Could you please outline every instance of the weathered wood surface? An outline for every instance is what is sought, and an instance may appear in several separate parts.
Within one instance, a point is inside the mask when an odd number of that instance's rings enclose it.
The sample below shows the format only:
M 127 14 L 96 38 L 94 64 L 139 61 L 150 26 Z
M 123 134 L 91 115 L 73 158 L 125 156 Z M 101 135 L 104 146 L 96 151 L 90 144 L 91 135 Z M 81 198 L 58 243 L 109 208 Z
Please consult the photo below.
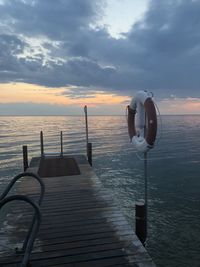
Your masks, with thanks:
M 81 174 L 79 175 L 43 178 L 46 188 L 45 195 L 42 206 L 42 222 L 40 228 L 31 258 L 32 267 L 47 266 L 72 267 L 90 267 L 119 266 L 151 267 L 155 266 L 148 254 L 119 210 L 119 208 L 115 205 L 109 192 L 104 188 L 83 156 L 76 156 Z M 32 211 L 28 209 L 26 205 L 12 206 L 4 224 L 7 231 L 4 236 L 4 244 L 13 249 L 16 244 L 20 245 L 24 237 L 32 215 Z M 18 193 L 27 194 L 37 200 L 39 189 L 38 184 L 30 178 L 24 178 L 24 180 L 18 187 Z M 1 254 L 0 259 L 0 267 L 15 267 L 19 264 L 21 257 L 15 255 L 9 256 Z M 31 162 L 28 171 L 38 172 L 39 158 L 34 158 Z
M 80 173 L 80 171 L 75 159 L 73 158 L 67 157 L 47 158 L 43 157 L 40 162 L 38 173 L 41 178 L 62 176 L 66 176 L 79 175 Z

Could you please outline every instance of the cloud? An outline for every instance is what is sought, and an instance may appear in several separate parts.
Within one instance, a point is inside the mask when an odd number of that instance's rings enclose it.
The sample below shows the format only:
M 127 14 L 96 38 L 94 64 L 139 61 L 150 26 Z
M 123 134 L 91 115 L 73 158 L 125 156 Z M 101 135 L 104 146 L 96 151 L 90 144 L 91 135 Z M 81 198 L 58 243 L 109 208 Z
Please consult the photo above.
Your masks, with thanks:
M 132 95 L 137 89 L 150 89 L 161 98 L 173 94 L 179 97 L 199 97 L 200 71 L 200 35 L 199 31 L 200 19 L 200 2 L 189 0 L 151 1 L 148 10 L 143 18 L 132 26 L 131 30 L 119 39 L 112 38 L 104 27 L 94 27 L 100 19 L 106 1 L 88 0 L 32 0 L 6 0 L 0 6 L 1 21 L 0 26 L 0 63 L 0 82 L 7 82 L 18 81 L 50 87 L 61 87 L 69 85 L 86 88 L 85 94 L 92 94 L 94 89 L 115 92 L 124 95 Z M 36 44 L 33 39 L 38 40 Z
M 79 99 L 94 98 L 96 97 L 96 93 L 98 92 L 92 90 L 89 88 L 85 87 L 81 87 L 69 86 L 69 88 L 61 92 L 59 95 L 62 95 L 70 98 L 71 99 Z
M 21 41 L 20 39 L 15 36 L 13 36 L 5 34 L 1 34 L 0 37 L 0 47 L 1 45 L 0 54 L 0 73 L 1 81 L 6 81 L 14 78 L 17 71 L 19 71 L 20 65 L 20 63 L 16 56 L 17 54 L 22 52 L 25 47 L 26 44 Z
M 50 0 L 6 0 L 2 6 L 1 4 L 0 13 L 1 19 L 7 24 L 7 28 L 19 34 L 23 34 L 27 36 L 44 36 L 49 38 L 53 40 L 63 40 L 65 41 L 67 37 L 71 37 L 75 36 L 80 31 L 88 28 L 89 23 L 96 21 L 99 16 L 99 12 L 101 8 L 100 3 L 103 1 L 92 0 L 94 1 L 86 0 L 56 0 L 58 1 Z
M 83 111 L 80 107 L 73 106 L 69 105 L 70 106 L 48 104 L 42 103 L 43 104 L 29 102 L 25 103 L 21 102 L 23 103 L 0 103 L 0 113 L 1 115 L 20 116 L 26 114 L 27 116 L 32 115 L 38 116 L 53 115 L 76 115 L 74 114 L 82 115 Z
M 166 98 L 161 100 L 158 104 L 159 108 L 162 110 L 162 114 L 199 114 L 200 108 L 200 98 L 190 98 L 192 97 L 185 98 L 169 97 L 171 98 Z
M 29 102 L 25 103 L 21 102 L 23 103 L 0 103 L 0 112 L 1 116 L 22 116 L 26 115 L 27 116 L 40 116 L 53 115 L 51 116 L 58 115 L 78 115 L 83 116 L 84 112 L 83 109 L 84 105 L 79 106 L 75 105 L 63 105 L 49 104 L 41 103 L 43 104 Z M 88 105 L 89 109 L 89 114 L 102 115 L 125 115 L 124 106 L 116 104 L 117 105 L 105 105 L 107 104 L 99 106 L 93 105 Z

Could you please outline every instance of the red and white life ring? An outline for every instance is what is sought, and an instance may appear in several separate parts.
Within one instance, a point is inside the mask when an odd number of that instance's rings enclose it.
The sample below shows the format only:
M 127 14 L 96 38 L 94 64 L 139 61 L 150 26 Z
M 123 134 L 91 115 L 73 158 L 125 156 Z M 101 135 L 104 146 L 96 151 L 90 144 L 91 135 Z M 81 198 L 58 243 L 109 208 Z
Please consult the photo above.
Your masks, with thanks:
M 142 152 L 146 152 L 150 149 L 153 148 L 155 140 L 156 140 L 157 126 L 157 120 L 156 109 L 151 94 L 145 91 L 139 91 L 133 99 L 128 107 L 128 130 L 131 141 L 135 146 L 137 150 L 138 151 Z M 136 122 L 136 112 L 137 114 L 137 125 Z M 145 116 L 146 118 L 146 126 L 145 123 Z M 146 128 L 145 132 L 144 128 Z

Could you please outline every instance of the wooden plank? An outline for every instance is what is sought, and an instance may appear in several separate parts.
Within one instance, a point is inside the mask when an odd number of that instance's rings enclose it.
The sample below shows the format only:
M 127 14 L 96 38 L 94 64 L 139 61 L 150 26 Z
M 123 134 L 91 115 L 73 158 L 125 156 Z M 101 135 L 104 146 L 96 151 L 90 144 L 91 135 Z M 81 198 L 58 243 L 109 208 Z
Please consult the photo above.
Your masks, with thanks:
M 42 262 L 43 266 L 49 265 L 47 266 L 53 266 L 57 264 L 63 264 L 81 262 L 90 261 L 102 259 L 117 258 L 122 257 L 124 258 L 124 262 L 128 263 L 127 259 L 126 261 L 126 256 L 125 252 L 119 249 L 112 249 L 114 250 L 100 251 L 92 253 L 79 254 L 73 255 L 68 255 L 59 257 L 51 258 L 49 253 L 49 258 L 43 259 Z M 40 260 L 31 260 L 32 266 L 33 267 L 37 266 L 40 264 Z
M 117 238 L 111 237 L 107 237 L 103 238 L 89 240 L 85 240 L 72 242 L 68 242 L 60 243 L 49 245 L 43 245 L 43 251 L 51 251 L 55 250 L 66 249 L 66 250 L 70 248 L 73 249 L 85 247 L 101 245 L 114 243 L 117 242 L 121 244 L 121 243 Z
M 37 237 L 31 259 L 32 267 L 46 266 L 85 267 L 97 266 L 101 267 L 112 266 L 144 266 L 151 267 L 155 266 L 145 250 L 133 232 L 118 208 L 113 202 L 112 198 L 108 191 L 104 189 L 85 159 L 82 157 L 76 157 L 81 175 L 50 177 L 43 178 L 46 188 L 45 196 L 42 206 L 42 223 Z M 31 222 L 32 212 L 25 204 L 19 207 L 13 206 L 5 221 L 8 226 L 9 242 L 13 242 L 16 240 L 22 240 L 26 230 L 26 225 Z M 28 179 L 24 178 L 24 181 L 18 185 L 18 193 L 28 194 L 32 198 L 38 200 L 39 188 L 36 182 L 32 179 Z M 1 257 L 0 262 L 0 266 L 12 267 L 16 267 L 21 259 L 20 255 L 13 257 Z M 29 171 L 37 171 L 40 161 L 38 157 L 31 161 Z M 53 161 L 52 157 L 48 164 Z M 42 170 L 47 173 L 47 170 Z

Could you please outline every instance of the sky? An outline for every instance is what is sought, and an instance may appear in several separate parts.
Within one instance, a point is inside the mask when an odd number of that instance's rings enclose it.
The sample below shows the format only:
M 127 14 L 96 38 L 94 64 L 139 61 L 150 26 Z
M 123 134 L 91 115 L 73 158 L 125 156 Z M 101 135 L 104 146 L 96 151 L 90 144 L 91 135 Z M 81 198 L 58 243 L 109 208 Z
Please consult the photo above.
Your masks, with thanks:
M 160 110 L 161 114 L 200 114 L 200 15 L 200 0 L 70 0 L 0 0 L 0 115 L 79 115 L 83 113 L 83 106 L 88 105 L 89 114 L 96 115 L 123 115 L 127 105 L 138 90 L 148 90 L 154 93 L 154 99 Z

